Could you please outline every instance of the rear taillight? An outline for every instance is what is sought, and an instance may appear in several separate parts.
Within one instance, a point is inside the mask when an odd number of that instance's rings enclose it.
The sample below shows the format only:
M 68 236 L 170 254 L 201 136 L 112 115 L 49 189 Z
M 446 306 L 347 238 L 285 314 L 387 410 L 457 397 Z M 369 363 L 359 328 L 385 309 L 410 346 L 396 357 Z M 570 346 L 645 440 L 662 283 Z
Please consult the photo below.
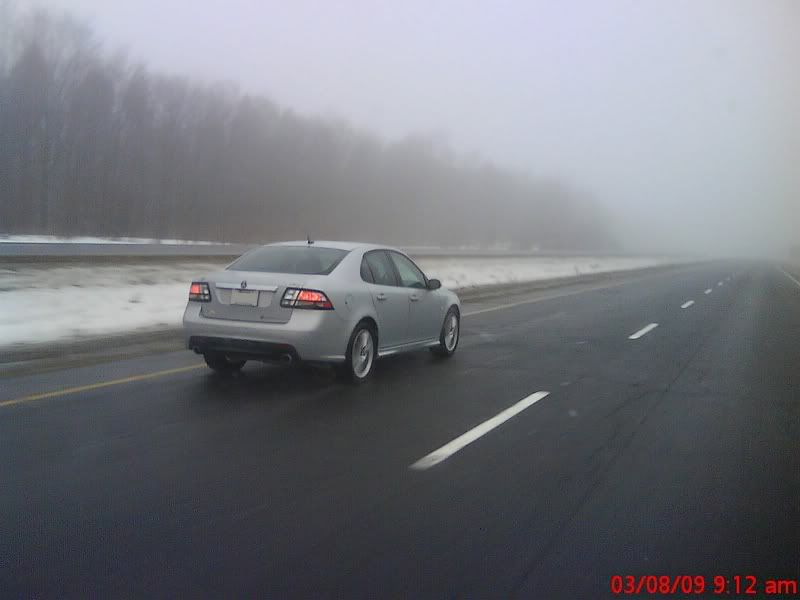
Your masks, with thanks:
M 315 290 L 292 288 L 287 288 L 281 301 L 281 306 L 289 308 L 326 310 L 333 310 L 333 305 L 323 292 Z
M 210 289 L 207 283 L 201 282 L 193 282 L 190 287 L 189 298 L 190 301 L 208 302 L 211 300 Z

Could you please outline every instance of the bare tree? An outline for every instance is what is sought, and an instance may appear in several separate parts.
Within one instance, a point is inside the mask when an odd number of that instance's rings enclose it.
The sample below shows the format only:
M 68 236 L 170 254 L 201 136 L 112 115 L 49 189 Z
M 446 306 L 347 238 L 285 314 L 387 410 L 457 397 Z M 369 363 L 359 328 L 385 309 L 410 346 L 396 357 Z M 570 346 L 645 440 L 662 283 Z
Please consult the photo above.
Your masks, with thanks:
M 614 245 L 604 216 L 589 199 L 557 181 L 539 181 L 485 162 L 458 158 L 437 136 L 414 136 L 390 144 L 334 119 L 300 116 L 264 98 L 242 95 L 232 84 L 199 85 L 182 78 L 167 77 L 127 60 L 123 54 L 108 55 L 83 23 L 42 12 L 19 13 L 8 0 L 0 2 L 0 104 L 0 232 L 147 236 L 246 242 L 305 236 L 382 240 L 399 244 L 509 243 L 521 248 L 608 249 Z

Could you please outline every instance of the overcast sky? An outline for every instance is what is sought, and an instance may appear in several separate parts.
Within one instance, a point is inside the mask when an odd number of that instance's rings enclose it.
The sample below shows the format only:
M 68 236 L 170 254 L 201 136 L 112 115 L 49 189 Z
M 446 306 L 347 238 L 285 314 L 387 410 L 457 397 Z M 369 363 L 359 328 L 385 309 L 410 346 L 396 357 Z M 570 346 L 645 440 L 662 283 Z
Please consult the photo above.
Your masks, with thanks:
M 800 65 L 800 3 L 792 0 L 662 0 L 508 1 L 426 0 L 372 1 L 164 0 L 48 0 L 40 3 L 86 16 L 109 46 L 123 45 L 153 66 L 206 79 L 226 79 L 304 113 L 335 115 L 391 139 L 418 132 L 436 135 L 462 153 L 478 155 L 539 176 L 557 176 L 587 191 L 624 218 L 619 222 L 623 240 L 635 245 L 746 249 L 786 246 L 800 231 Z

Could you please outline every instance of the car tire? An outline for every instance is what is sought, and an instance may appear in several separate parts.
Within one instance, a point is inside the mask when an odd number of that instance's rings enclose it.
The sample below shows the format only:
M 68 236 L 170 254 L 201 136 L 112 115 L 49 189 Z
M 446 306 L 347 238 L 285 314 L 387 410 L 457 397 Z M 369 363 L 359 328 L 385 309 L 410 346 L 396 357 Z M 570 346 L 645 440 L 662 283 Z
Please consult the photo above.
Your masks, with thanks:
M 354 329 L 348 342 L 344 364 L 340 366 L 339 373 L 341 379 L 347 382 L 359 384 L 366 382 L 372 375 L 377 354 L 377 332 L 372 324 L 366 321 L 362 321 Z
M 445 357 L 449 357 L 453 355 L 457 349 L 460 338 L 460 315 L 457 307 L 453 306 L 448 311 L 444 319 L 441 331 L 438 345 L 431 349 L 431 352 L 438 356 Z
M 231 360 L 223 354 L 212 352 L 207 352 L 203 354 L 206 364 L 213 370 L 221 374 L 231 374 L 240 370 L 245 365 L 246 361 L 244 360 Z

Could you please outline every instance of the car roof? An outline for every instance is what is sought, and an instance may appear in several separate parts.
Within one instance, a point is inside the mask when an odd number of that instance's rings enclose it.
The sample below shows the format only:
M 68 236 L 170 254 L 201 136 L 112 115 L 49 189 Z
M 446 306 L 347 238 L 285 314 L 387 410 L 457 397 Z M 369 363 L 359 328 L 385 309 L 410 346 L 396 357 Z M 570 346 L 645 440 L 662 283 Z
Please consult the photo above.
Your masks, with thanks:
M 313 240 L 313 246 L 318 247 L 338 249 L 348 251 L 356 250 L 356 249 L 365 251 L 369 250 L 382 249 L 395 250 L 402 253 L 404 251 L 391 247 L 361 242 L 333 241 Z M 289 241 L 267 244 L 270 246 L 308 246 L 308 240 L 298 240 L 296 241 Z

